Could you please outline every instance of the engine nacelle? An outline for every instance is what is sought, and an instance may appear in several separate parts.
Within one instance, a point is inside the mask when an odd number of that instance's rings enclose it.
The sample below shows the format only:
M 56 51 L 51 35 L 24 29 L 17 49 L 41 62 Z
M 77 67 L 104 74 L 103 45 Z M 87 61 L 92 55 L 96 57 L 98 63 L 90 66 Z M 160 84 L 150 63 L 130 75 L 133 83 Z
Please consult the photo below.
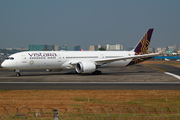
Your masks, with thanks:
M 88 62 L 84 61 L 82 62 L 78 62 L 75 67 L 77 73 L 91 73 L 95 71 L 96 69 L 96 65 L 92 62 Z

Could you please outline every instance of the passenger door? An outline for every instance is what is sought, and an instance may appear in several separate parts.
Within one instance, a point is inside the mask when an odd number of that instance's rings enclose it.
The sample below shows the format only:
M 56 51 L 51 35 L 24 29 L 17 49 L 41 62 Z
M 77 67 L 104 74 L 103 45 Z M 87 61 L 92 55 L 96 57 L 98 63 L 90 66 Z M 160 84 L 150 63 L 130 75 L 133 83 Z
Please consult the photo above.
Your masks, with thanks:
M 57 57 L 57 62 L 61 62 L 61 55 L 59 53 Z
M 21 55 L 21 57 L 22 63 L 26 63 L 27 62 L 27 58 L 26 55 Z

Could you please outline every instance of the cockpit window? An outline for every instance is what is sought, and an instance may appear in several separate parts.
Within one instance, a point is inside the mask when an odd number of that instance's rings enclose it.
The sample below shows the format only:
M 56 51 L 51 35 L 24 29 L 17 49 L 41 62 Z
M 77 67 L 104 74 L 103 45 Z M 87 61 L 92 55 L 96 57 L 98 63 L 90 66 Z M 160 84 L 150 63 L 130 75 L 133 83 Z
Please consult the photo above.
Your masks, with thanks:
M 14 57 L 9 57 L 7 58 L 5 59 L 7 60 L 14 60 Z

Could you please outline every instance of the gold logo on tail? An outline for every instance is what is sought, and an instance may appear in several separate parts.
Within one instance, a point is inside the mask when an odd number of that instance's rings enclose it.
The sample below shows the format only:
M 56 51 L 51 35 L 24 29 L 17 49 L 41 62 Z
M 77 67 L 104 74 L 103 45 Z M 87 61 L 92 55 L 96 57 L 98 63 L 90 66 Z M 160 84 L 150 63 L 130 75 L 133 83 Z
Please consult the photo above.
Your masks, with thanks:
M 141 48 L 141 52 L 139 53 L 143 54 L 146 54 L 149 46 L 149 40 L 147 39 L 148 35 L 148 33 L 146 33 L 146 34 L 141 41 L 142 47 Z

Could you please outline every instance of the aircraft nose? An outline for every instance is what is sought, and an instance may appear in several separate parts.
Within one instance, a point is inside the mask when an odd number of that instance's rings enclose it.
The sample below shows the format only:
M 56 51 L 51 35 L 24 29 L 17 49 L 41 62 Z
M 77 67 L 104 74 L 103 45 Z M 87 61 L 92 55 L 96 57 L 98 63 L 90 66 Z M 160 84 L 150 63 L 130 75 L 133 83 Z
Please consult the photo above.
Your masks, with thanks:
M 6 67 L 6 62 L 5 61 L 0 65 L 4 68 Z

